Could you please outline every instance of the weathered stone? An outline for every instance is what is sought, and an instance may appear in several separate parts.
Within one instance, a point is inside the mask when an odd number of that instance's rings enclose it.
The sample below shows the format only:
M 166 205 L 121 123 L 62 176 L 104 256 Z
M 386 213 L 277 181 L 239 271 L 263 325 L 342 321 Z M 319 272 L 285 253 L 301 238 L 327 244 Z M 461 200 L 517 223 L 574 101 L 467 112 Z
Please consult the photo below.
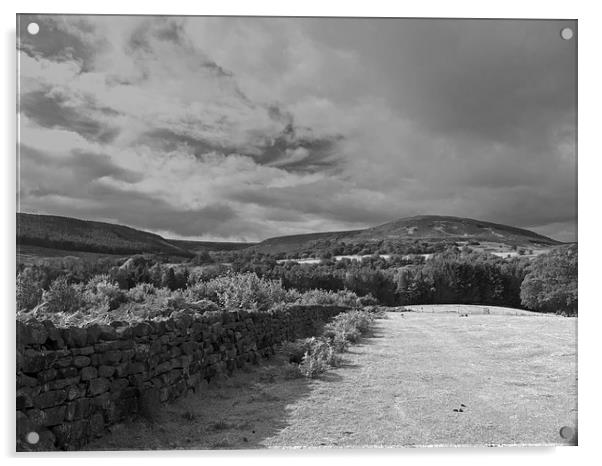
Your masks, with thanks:
M 97 324 L 91 324 L 86 327 L 87 333 L 87 341 L 88 345 L 93 345 L 97 343 L 99 341 L 101 332 L 100 326 Z
M 123 363 L 114 367 L 115 369 L 115 376 L 118 377 L 124 377 L 128 375 L 128 371 L 129 365 L 128 363 Z
M 24 387 L 22 386 L 32 387 L 37 386 L 39 383 L 37 379 L 33 377 L 28 376 L 24 374 L 18 374 L 17 377 L 17 387 Z
M 112 366 L 103 365 L 98 368 L 98 376 L 103 377 L 111 377 L 115 372 L 115 368 L 116 367 Z
M 146 368 L 145 364 L 141 362 L 133 362 L 129 364 L 128 369 L 128 375 L 145 372 Z
M 132 327 L 133 335 L 136 337 L 142 337 L 147 336 L 151 333 L 152 329 L 152 327 L 147 323 L 142 322 L 137 324 Z
M 102 363 L 106 365 L 110 365 L 118 363 L 121 359 L 121 351 L 115 350 L 111 350 L 113 351 L 108 351 L 102 355 Z
M 85 390 L 81 387 L 77 385 L 72 385 L 66 388 L 67 396 L 67 400 L 73 400 L 81 397 L 85 395 Z
M 45 370 L 38 373 L 38 380 L 42 383 L 46 383 L 53 380 L 57 377 L 58 373 L 59 372 L 55 369 L 51 368 L 52 369 Z
M 43 354 L 37 351 L 31 349 L 27 349 L 26 351 L 22 353 L 22 357 L 20 366 L 22 371 L 29 374 L 36 374 L 45 368 L 46 360 Z
M 110 383 L 108 379 L 101 377 L 94 379 L 90 380 L 88 388 L 88 393 L 93 396 L 98 395 L 107 391 L 110 387 Z
M 74 348 L 72 349 L 72 353 L 74 356 L 78 356 L 82 355 L 84 356 L 88 356 L 94 353 L 95 351 L 94 346 L 84 346 L 86 347 L 78 348 Z
M 79 374 L 79 370 L 77 367 L 69 366 L 70 367 L 60 368 L 58 371 L 60 377 L 65 378 L 71 378 L 76 376 Z
M 66 404 L 65 419 L 67 421 L 72 421 L 82 419 L 86 419 L 90 416 L 91 412 L 92 405 L 90 399 L 86 398 L 81 398 Z
M 98 375 L 98 371 L 95 367 L 89 366 L 88 367 L 84 367 L 81 371 L 81 380 L 86 381 L 96 378 Z
M 133 336 L 133 332 L 131 327 L 129 326 L 123 326 L 115 328 L 117 336 L 120 339 L 129 339 Z
M 61 330 L 61 334 L 66 344 L 71 348 L 76 347 L 83 347 L 87 345 L 88 341 L 87 330 L 84 328 L 73 327 L 69 327 Z
M 55 434 L 57 444 L 62 448 L 68 450 L 76 449 L 81 446 L 88 433 L 88 424 L 83 420 L 60 424 L 52 428 L 52 432 Z
M 63 422 L 65 418 L 66 405 L 61 405 L 43 410 L 43 414 L 45 419 L 43 425 L 47 427 L 57 425 Z
M 82 368 L 87 366 L 90 365 L 91 361 L 89 357 L 87 356 L 77 356 L 73 358 L 73 363 L 75 367 Z
M 16 340 L 18 344 L 23 346 L 30 345 L 41 345 L 45 343 L 48 338 L 48 331 L 43 323 L 33 320 L 26 323 L 17 320 L 16 332 Z
M 33 396 L 31 392 L 26 389 L 21 389 L 17 390 L 16 395 L 16 406 L 17 410 L 22 410 L 26 408 L 30 408 L 33 407 Z
M 54 390 L 50 391 L 41 393 L 33 399 L 34 406 L 41 409 L 50 407 L 58 405 L 62 403 L 66 400 L 67 394 L 65 390 Z
M 72 363 L 72 357 L 71 357 L 67 356 L 69 357 L 64 357 L 59 359 L 58 358 L 54 365 L 60 368 L 64 368 L 70 366 Z
M 115 328 L 109 325 L 100 325 L 100 331 L 101 329 L 100 338 L 102 340 L 114 340 L 118 339 L 119 336 Z
M 135 355 L 135 350 L 133 349 L 126 349 L 121 351 L 122 357 L 122 361 L 129 361 L 133 359 Z
M 122 390 L 128 386 L 129 385 L 129 381 L 127 379 L 123 378 L 119 378 L 114 380 L 113 381 L 110 388 L 111 392 L 118 392 Z

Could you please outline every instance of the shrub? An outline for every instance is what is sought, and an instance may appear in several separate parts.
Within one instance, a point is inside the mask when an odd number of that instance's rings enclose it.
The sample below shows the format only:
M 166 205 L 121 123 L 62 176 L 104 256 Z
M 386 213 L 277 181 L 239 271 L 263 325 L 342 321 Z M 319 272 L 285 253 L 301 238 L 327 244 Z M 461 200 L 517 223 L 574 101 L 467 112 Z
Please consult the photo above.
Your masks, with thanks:
M 363 296 L 357 298 L 357 306 L 359 307 L 374 306 L 378 304 L 378 300 L 375 298 L 370 294 Z
M 366 334 L 369 330 L 375 318 L 374 315 L 366 311 L 351 311 L 339 314 L 328 324 L 324 327 L 324 336 L 328 339 L 331 346 L 340 352 L 345 351 L 349 343 L 354 343 L 358 342 L 362 334 Z
M 43 292 L 42 299 L 42 307 L 44 311 L 52 314 L 61 313 L 71 314 L 76 312 L 85 307 L 85 301 L 83 295 L 81 286 L 73 285 L 69 283 L 65 277 L 59 277 L 51 283 L 49 289 Z
M 325 361 L 314 355 L 306 353 L 301 364 L 299 366 L 299 370 L 302 375 L 308 378 L 315 378 L 317 377 L 328 369 L 328 366 Z
M 534 259 L 527 274 L 522 282 L 520 293 L 522 304 L 530 309 L 545 312 L 563 313 L 569 315 L 576 315 L 578 306 L 578 264 L 577 245 L 555 250 L 546 254 L 541 255 Z
M 17 310 L 18 312 L 30 310 L 37 306 L 42 298 L 43 290 L 38 281 L 34 278 L 32 273 L 30 273 L 31 269 L 26 269 L 17 275 L 16 286 L 16 296 Z
M 335 349 L 324 339 L 314 337 L 291 342 L 286 342 L 282 348 L 283 353 L 288 357 L 289 363 L 293 365 L 297 364 L 297 369 L 300 374 L 306 377 L 313 378 L 324 372 L 330 367 L 338 367 L 341 363 L 340 357 L 336 355 Z M 291 371 L 290 364 L 287 368 L 287 373 Z
M 125 291 L 121 289 L 118 285 L 109 281 L 108 275 L 96 275 L 90 279 L 84 288 L 83 295 L 84 301 L 90 306 L 99 308 L 103 308 L 109 311 L 117 309 L 120 305 L 128 300 L 128 297 Z
M 126 292 L 127 300 L 131 302 L 142 303 L 147 301 L 156 295 L 156 289 L 154 285 L 149 283 L 139 283 L 134 287 L 130 289 Z
M 358 302 L 358 297 L 355 293 L 348 290 L 331 291 L 327 291 L 319 289 L 314 289 L 303 293 L 297 301 L 298 304 L 307 305 L 324 305 L 352 307 L 356 307 Z
M 280 281 L 259 278 L 255 273 L 248 273 L 244 274 L 234 274 L 216 278 L 208 281 L 203 288 L 199 285 L 197 292 L 201 290 L 209 300 L 216 299 L 219 304 L 227 309 L 241 309 L 253 311 L 266 311 L 276 304 L 288 301 L 289 295 L 282 285 Z

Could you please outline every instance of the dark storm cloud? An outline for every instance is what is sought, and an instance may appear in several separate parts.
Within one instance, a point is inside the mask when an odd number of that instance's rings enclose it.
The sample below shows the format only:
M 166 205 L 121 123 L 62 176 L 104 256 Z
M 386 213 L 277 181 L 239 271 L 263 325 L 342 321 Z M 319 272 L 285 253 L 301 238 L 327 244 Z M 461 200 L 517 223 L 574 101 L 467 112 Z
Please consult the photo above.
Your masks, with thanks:
M 21 111 L 37 124 L 49 128 L 58 128 L 75 132 L 87 139 L 102 143 L 109 143 L 117 137 L 120 131 L 118 128 L 84 114 L 81 110 L 86 110 L 86 107 L 77 107 L 69 106 L 63 95 L 42 91 L 34 91 L 21 96 L 19 103 Z M 96 110 L 107 116 L 114 116 L 117 112 L 105 107 L 96 108 L 92 107 L 91 110 Z
M 261 190 L 247 189 L 234 190 L 228 199 L 247 204 L 253 204 L 270 209 L 276 209 L 296 214 L 298 217 L 310 215 L 328 218 L 337 221 L 343 221 L 350 225 L 365 224 L 378 224 L 391 220 L 392 213 L 389 205 L 378 206 L 366 199 L 359 199 L 352 203 L 347 198 L 338 195 L 345 189 L 344 184 L 328 181 L 292 187 L 272 188 L 266 188 Z
M 114 164 L 109 156 L 105 154 L 94 153 L 77 150 L 73 150 L 67 155 L 59 158 L 55 156 L 51 156 L 40 151 L 24 145 L 21 145 L 20 151 L 21 163 L 26 167 L 30 168 L 35 165 L 37 169 L 48 170 L 52 170 L 70 173 L 73 179 L 79 183 L 87 183 L 105 177 L 109 177 L 115 180 L 122 181 L 129 183 L 135 183 L 144 179 L 144 174 L 122 168 Z M 57 183 L 55 189 L 60 190 L 65 187 Z M 54 181 L 51 176 L 52 172 L 47 172 L 51 183 Z M 56 194 L 61 191 L 55 191 Z
M 81 35 L 74 33 L 78 30 L 85 34 L 91 34 L 94 30 L 94 26 L 80 17 L 72 17 L 70 23 L 74 27 L 71 32 L 62 27 L 60 18 L 49 15 L 18 15 L 19 29 L 24 32 L 30 22 L 36 22 L 41 28 L 36 36 L 25 33 L 20 34 L 18 40 L 18 48 L 31 56 L 36 56 L 61 62 L 66 61 L 73 61 L 79 64 L 82 72 L 88 71 L 92 68 L 92 64 L 96 51 L 104 45 L 104 41 L 100 39 L 93 43 L 88 42 L 83 40 Z
M 238 154 L 250 157 L 259 165 L 275 166 L 281 169 L 298 173 L 313 173 L 328 169 L 336 168 L 341 162 L 336 153 L 336 144 L 342 138 L 338 136 L 326 137 L 296 136 L 293 126 L 288 124 L 277 137 L 268 139 L 255 145 L 225 146 L 209 140 L 180 133 L 167 128 L 159 128 L 151 130 L 141 135 L 137 142 L 167 152 L 172 152 L 179 149 L 188 151 L 199 157 L 211 152 L 216 152 L 226 154 Z M 204 130 L 210 132 L 212 128 L 205 126 Z
M 574 239 L 576 220 L 576 42 L 561 40 L 559 30 L 577 23 L 564 21 L 380 19 L 53 17 L 39 18 L 45 36 L 22 36 L 19 46 L 23 53 L 21 110 L 25 116 L 24 142 L 42 152 L 21 160 L 23 207 L 68 215 L 92 216 L 184 236 L 243 237 L 254 240 L 280 234 L 365 227 L 410 215 L 437 214 L 475 218 L 529 228 L 562 240 Z M 57 147 L 54 154 L 43 150 L 45 136 Z M 58 129 L 80 134 L 88 143 L 77 141 Z

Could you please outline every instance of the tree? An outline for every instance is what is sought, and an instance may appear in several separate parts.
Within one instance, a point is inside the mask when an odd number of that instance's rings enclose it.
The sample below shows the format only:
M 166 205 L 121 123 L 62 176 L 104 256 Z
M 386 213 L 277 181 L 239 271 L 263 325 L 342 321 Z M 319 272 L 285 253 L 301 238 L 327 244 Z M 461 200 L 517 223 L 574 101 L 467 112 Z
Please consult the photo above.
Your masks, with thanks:
M 521 286 L 521 301 L 523 305 L 531 309 L 543 312 L 552 312 L 573 315 L 577 314 L 578 297 L 577 292 L 578 259 L 577 246 L 573 245 L 566 248 L 560 248 L 539 256 L 534 260 Z

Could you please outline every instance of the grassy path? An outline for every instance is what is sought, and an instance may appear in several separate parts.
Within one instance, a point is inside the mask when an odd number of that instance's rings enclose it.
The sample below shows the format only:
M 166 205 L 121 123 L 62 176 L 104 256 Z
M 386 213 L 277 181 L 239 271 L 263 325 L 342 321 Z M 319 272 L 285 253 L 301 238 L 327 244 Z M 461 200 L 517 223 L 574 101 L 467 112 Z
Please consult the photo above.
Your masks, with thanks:
M 274 361 L 210 387 L 202 393 L 187 398 L 165 408 L 156 424 L 144 422 L 118 426 L 112 434 L 90 445 L 91 449 L 150 448 L 217 448 L 411 446 L 421 445 L 556 444 L 566 443 L 558 434 L 562 426 L 576 426 L 576 319 L 533 316 L 473 315 L 463 319 L 454 314 L 390 313 L 387 319 L 377 321 L 374 335 L 345 353 L 346 366 L 331 371 L 319 380 L 285 380 L 280 360 Z

